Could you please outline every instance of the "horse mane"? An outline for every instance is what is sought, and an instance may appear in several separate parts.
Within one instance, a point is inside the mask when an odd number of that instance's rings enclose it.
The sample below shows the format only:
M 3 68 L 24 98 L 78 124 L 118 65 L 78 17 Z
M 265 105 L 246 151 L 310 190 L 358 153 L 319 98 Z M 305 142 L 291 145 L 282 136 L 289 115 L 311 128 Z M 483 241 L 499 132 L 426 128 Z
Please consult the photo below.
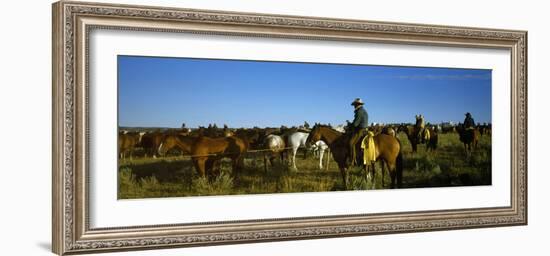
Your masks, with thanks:
M 330 126 L 321 124 L 319 124 L 318 127 L 321 128 L 325 128 L 333 132 L 339 136 L 333 141 L 333 145 L 344 146 L 348 147 L 347 146 L 349 143 L 350 138 L 351 134 L 349 133 L 343 133 L 339 131 L 336 130 Z
M 334 130 L 335 129 L 331 128 L 333 127 L 327 124 L 315 123 L 315 124 L 312 129 L 316 127 L 319 127 L 330 128 Z

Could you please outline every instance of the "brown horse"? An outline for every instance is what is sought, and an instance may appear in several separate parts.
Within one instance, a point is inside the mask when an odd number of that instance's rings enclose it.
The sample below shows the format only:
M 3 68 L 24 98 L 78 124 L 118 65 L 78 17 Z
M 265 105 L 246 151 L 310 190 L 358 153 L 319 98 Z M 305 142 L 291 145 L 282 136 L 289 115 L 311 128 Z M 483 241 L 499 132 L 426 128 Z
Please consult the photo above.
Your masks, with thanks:
M 189 136 L 184 136 L 173 133 L 174 134 L 169 134 L 164 136 L 158 146 L 157 151 L 160 156 L 164 156 L 170 150 L 175 148 L 179 150 L 183 154 L 191 154 L 192 150 L 192 146 L 197 138 Z
M 337 163 L 340 170 L 345 188 L 347 188 L 347 170 L 348 168 L 347 159 L 349 152 L 349 144 L 350 136 L 337 131 L 330 127 L 316 124 L 310 133 L 306 142 L 306 145 L 310 146 L 313 142 L 320 140 L 324 141 L 329 147 L 334 159 Z M 397 187 L 401 187 L 402 183 L 403 164 L 402 161 L 401 146 L 399 140 L 392 136 L 380 133 L 374 136 L 374 141 L 376 150 L 375 161 L 382 160 L 382 166 L 387 165 L 391 178 L 391 188 L 395 187 L 397 180 Z
M 395 137 L 396 137 L 396 129 L 393 129 L 395 128 L 390 126 L 386 126 L 382 128 L 381 133 Z
M 234 175 L 243 165 L 244 154 L 248 149 L 248 143 L 244 140 L 236 136 L 223 137 L 219 138 L 212 138 L 201 136 L 196 139 L 191 151 L 192 159 L 194 165 L 198 173 L 202 177 L 206 177 L 207 174 L 210 177 L 214 177 L 219 174 L 214 172 L 213 168 L 222 158 L 227 157 L 232 159 L 232 170 Z
M 157 151 L 159 146 L 165 135 L 165 134 L 159 131 L 154 131 L 156 132 L 151 132 L 144 134 L 141 140 L 140 144 L 143 149 L 145 153 L 145 157 L 150 156 L 154 158 L 158 157 L 157 156 Z
M 481 135 L 478 129 L 474 128 L 466 128 L 465 129 L 463 125 L 458 125 L 456 128 L 457 133 L 458 131 L 460 141 L 464 144 L 464 149 L 467 155 L 471 155 L 472 149 L 476 149 L 477 147 L 478 142 L 481 136 Z
M 127 155 L 127 153 L 131 160 L 131 158 L 135 147 L 139 145 L 142 137 L 143 133 L 135 132 L 119 132 L 118 139 L 119 158 L 124 159 Z

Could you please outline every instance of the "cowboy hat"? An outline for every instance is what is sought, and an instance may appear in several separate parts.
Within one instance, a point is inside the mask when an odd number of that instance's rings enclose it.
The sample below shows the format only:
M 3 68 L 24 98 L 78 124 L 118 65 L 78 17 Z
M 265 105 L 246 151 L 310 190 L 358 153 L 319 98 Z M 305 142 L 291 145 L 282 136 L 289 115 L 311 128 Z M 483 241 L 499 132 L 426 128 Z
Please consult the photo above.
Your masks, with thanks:
M 356 98 L 351 104 L 352 106 L 359 105 L 364 105 L 364 103 L 360 98 Z
M 470 112 L 465 113 L 466 116 L 470 116 L 471 115 Z

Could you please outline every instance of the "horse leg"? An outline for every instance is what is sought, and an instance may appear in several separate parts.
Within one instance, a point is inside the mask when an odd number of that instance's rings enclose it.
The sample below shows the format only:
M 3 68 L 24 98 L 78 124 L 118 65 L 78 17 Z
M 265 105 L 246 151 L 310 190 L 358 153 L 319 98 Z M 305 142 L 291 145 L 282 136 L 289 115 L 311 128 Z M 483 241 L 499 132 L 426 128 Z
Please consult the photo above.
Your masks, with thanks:
M 216 175 L 215 176 L 215 171 L 216 163 L 214 159 L 206 159 L 204 166 L 204 168 L 206 176 L 208 176 L 209 180 L 213 180 L 213 179 Z
M 397 161 L 402 161 L 398 159 L 402 156 L 398 155 L 396 159 L 394 160 L 387 161 L 385 160 L 391 180 L 391 184 L 390 188 L 394 189 L 396 185 L 396 179 L 398 179 L 398 183 L 397 181 L 399 188 L 401 185 L 401 172 L 398 177 L 397 174 L 397 170 L 396 165 L 397 167 Z
M 242 161 L 241 157 L 236 157 L 232 159 L 232 173 L 235 177 L 239 171 L 241 167 L 241 161 Z
M 305 160 L 307 157 L 307 149 L 305 149 L 304 152 L 303 159 Z
M 372 189 L 376 189 L 376 168 L 375 163 L 371 163 L 370 165 L 371 171 L 370 170 L 371 174 L 372 178 L 371 176 Z
M 330 148 L 329 150 L 328 148 L 327 154 L 326 163 L 325 167 L 328 172 L 330 161 L 329 163 L 331 156 Z
M 393 184 L 393 180 L 397 180 L 397 187 L 400 188 L 401 186 L 401 178 L 402 180 L 401 174 L 398 174 L 397 171 L 397 161 L 401 161 L 397 159 L 393 161 L 390 161 L 392 160 L 386 162 L 388 171 L 390 174 L 392 178 L 392 182 Z M 397 158 L 402 157 L 398 155 Z M 395 187 L 395 182 L 394 185 Z
M 363 177 L 366 183 L 368 180 L 370 175 L 369 174 L 369 165 L 364 165 L 363 168 L 364 173 L 364 177 Z
M 316 148 L 312 150 L 313 154 L 313 156 L 315 159 L 319 158 L 319 149 Z
M 382 182 L 381 181 L 382 185 L 382 188 L 384 188 L 385 184 L 384 177 L 385 179 L 385 160 L 382 160 L 380 166 L 381 166 Z
M 264 172 L 267 173 L 267 156 L 265 152 L 264 153 Z
M 318 153 L 319 153 L 319 169 L 322 170 L 323 168 L 323 163 L 322 165 L 323 161 L 322 163 L 324 153 L 324 149 L 320 149 Z
M 245 157 L 244 156 L 240 156 L 239 159 L 239 163 L 238 161 L 239 165 L 239 170 L 244 169 L 245 165 L 244 164 Z
M 195 159 L 193 159 L 193 163 L 197 172 L 198 173 L 200 177 L 205 177 L 205 166 L 206 158 L 204 157 L 199 157 Z
M 271 155 L 269 159 L 272 169 L 274 166 L 274 162 L 275 156 L 273 155 Z
M 253 153 L 252 156 L 252 160 L 251 158 L 252 162 L 252 167 L 256 168 L 254 167 L 256 167 L 257 154 Z
M 340 168 L 341 175 L 343 180 L 344 190 L 347 190 L 347 175 L 346 168 L 341 165 L 340 166 L 339 170 Z
M 390 188 L 392 189 L 396 188 L 395 187 L 396 173 L 394 172 L 390 172 L 391 182 Z
M 292 151 L 293 149 L 292 163 L 292 167 L 295 169 L 297 169 L 296 164 L 296 156 L 298 148 L 294 148 L 293 146 Z

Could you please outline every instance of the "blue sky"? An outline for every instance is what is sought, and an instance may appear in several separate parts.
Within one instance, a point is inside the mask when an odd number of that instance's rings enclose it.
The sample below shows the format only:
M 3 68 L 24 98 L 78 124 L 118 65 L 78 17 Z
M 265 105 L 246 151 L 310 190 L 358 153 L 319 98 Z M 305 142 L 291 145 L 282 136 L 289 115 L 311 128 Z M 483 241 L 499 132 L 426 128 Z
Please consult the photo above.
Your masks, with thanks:
M 465 112 L 471 112 L 476 122 L 491 122 L 491 70 L 357 65 L 227 60 L 128 56 L 118 56 L 118 68 L 119 126 L 159 127 L 180 127 L 184 121 L 188 127 L 206 126 L 210 123 L 227 124 L 231 127 L 271 127 L 299 125 L 306 121 L 312 124 L 316 122 L 336 124 L 341 124 L 353 119 L 353 109 L 349 104 L 357 97 L 362 98 L 369 115 L 369 122 L 395 123 L 414 122 L 415 114 L 423 114 L 428 122 L 435 123 L 446 121 L 463 122 Z

